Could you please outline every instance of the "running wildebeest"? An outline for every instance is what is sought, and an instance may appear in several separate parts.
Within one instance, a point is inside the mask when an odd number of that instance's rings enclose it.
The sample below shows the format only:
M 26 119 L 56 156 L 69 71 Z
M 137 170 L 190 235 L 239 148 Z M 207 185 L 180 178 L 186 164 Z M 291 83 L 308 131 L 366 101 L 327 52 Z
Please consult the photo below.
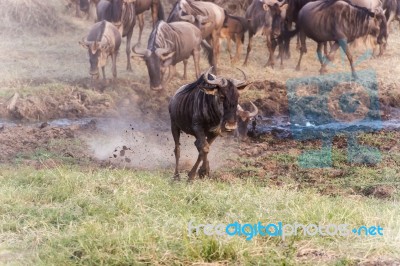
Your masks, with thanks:
M 90 65 L 90 75 L 92 76 L 92 80 L 99 77 L 99 67 L 103 68 L 102 69 L 103 79 L 105 79 L 105 65 L 106 65 L 108 56 L 112 56 L 112 71 L 114 80 L 117 76 L 116 63 L 117 54 L 121 43 L 121 36 L 119 31 L 113 24 L 103 20 L 103 21 L 95 23 L 91 28 L 87 36 L 80 41 L 79 44 L 88 50 Z
M 132 71 L 130 59 L 131 47 L 131 40 L 133 31 L 136 21 L 135 0 L 114 0 L 110 1 L 106 0 L 100 0 L 97 6 L 97 11 L 98 21 L 106 20 L 112 23 L 117 27 L 120 32 L 122 37 L 126 37 L 127 71 Z
M 139 43 L 141 43 L 141 39 L 144 26 L 144 12 L 150 9 L 152 14 L 153 28 L 158 20 L 164 20 L 164 12 L 161 0 L 136 0 L 135 5 L 135 9 L 138 22 L 139 30 L 138 44 Z
M 237 110 L 239 94 L 246 90 L 250 83 L 245 80 L 226 79 L 222 77 L 217 77 L 211 74 L 211 68 L 198 78 L 195 82 L 182 86 L 171 99 L 169 105 L 169 110 L 171 121 L 171 129 L 175 144 L 174 150 L 176 162 L 174 177 L 175 180 L 179 180 L 179 171 L 180 145 L 179 141 L 181 132 L 187 133 L 196 137 L 195 145 L 199 153 L 197 160 L 188 175 L 190 182 L 195 177 L 197 169 L 201 161 L 203 162 L 199 170 L 199 177 L 208 176 L 210 171 L 209 164 L 207 157 L 210 146 L 222 130 L 231 131 L 237 129 Z
M 241 17 L 229 15 L 229 14 L 225 12 L 225 21 L 223 27 L 221 31 L 221 38 L 226 39 L 227 45 L 227 49 L 231 60 L 233 64 L 240 60 L 240 55 L 242 46 L 244 42 L 245 34 L 248 30 L 247 21 L 246 19 Z M 232 57 L 231 50 L 231 39 L 236 43 L 236 52 L 234 57 Z
M 219 57 L 219 40 L 225 17 L 225 13 L 223 8 L 213 3 L 200 1 L 178 0 L 175 4 L 167 20 L 168 23 L 178 21 L 186 21 L 196 25 L 200 28 L 202 34 L 202 38 L 206 40 L 209 43 L 202 42 L 202 47 L 208 50 L 207 46 L 212 45 L 212 52 L 209 53 L 208 59 L 211 66 L 215 66 L 213 70 L 217 73 L 217 68 Z
M 201 31 L 195 26 L 185 21 L 168 23 L 160 20 L 153 29 L 149 37 L 147 49 L 139 50 L 136 45 L 132 48 L 133 52 L 145 60 L 148 70 L 150 82 L 150 86 L 152 90 L 162 90 L 165 84 L 169 82 L 175 73 L 175 65 L 179 62 L 184 61 L 184 79 L 187 79 L 187 63 L 188 59 L 192 54 L 194 61 L 196 76 L 196 78 L 199 77 L 200 71 L 199 63 L 200 53 L 200 45 L 202 41 Z M 168 66 L 169 68 L 169 74 L 167 79 L 163 83 L 163 76 Z
M 374 13 L 370 11 L 366 8 L 355 6 L 347 2 L 340 0 L 323 0 L 308 3 L 299 12 L 296 29 L 300 29 L 300 42 L 301 40 L 300 57 L 296 69 L 300 71 L 300 65 L 303 54 L 307 52 L 305 40 L 307 36 L 318 43 L 317 50 L 317 54 L 321 65 L 320 74 L 325 73 L 328 62 L 333 60 L 336 51 L 340 46 L 348 57 L 354 79 L 357 77 L 353 63 L 353 58 L 348 46 L 349 43 L 360 37 L 370 34 L 377 37 L 379 32 L 379 26 Z M 322 55 L 322 47 L 324 43 L 329 41 L 334 41 L 326 61 Z
M 274 63 L 273 52 L 277 44 L 276 39 L 281 33 L 281 24 L 282 18 L 279 5 L 281 5 L 277 1 L 271 4 L 265 4 L 259 0 L 253 0 L 252 4 L 247 8 L 245 16 L 248 21 L 248 26 L 249 38 L 245 60 L 244 65 L 248 65 L 248 60 L 252 47 L 252 38 L 260 34 L 264 34 L 266 37 L 267 47 L 269 51 L 269 57 L 267 65 L 273 67 Z

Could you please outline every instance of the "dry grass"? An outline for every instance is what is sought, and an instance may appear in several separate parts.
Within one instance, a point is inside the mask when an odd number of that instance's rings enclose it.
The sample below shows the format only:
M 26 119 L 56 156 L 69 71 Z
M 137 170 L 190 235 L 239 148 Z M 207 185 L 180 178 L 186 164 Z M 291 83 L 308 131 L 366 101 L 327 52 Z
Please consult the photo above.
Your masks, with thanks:
M 22 0 L 2 0 L 0 3 L 0 24 L 1 30 L 11 33 L 12 32 L 16 35 L 25 32 L 30 32 L 39 33 L 43 35 L 49 35 L 59 31 L 65 29 L 67 22 L 60 15 L 61 7 L 62 9 L 61 1 Z

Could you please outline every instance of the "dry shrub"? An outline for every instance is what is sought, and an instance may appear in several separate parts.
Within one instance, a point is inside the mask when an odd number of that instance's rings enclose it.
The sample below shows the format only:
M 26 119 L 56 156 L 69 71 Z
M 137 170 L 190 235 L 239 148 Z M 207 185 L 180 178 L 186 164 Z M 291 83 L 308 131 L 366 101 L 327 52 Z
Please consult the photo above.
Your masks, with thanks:
M 0 29 L 2 32 L 19 34 L 25 32 L 38 33 L 44 35 L 50 35 L 64 29 L 67 23 L 60 15 L 60 9 L 62 5 L 61 1 L 53 0 L 49 0 L 45 1 L 41 0 L 0 0 Z

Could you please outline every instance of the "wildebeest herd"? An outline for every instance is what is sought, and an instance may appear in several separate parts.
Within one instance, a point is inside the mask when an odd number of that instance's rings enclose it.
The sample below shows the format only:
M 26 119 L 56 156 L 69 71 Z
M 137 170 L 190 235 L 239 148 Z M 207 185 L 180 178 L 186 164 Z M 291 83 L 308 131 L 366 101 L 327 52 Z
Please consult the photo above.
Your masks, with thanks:
M 353 63 L 353 58 L 348 44 L 359 38 L 371 37 L 380 48 L 379 55 L 383 55 L 388 39 L 388 24 L 395 19 L 400 20 L 400 1 L 394 0 L 253 0 L 248 7 L 244 17 L 233 16 L 221 7 L 211 2 L 188 0 L 177 0 L 165 22 L 163 5 L 160 0 L 74 0 L 83 12 L 88 12 L 90 5 L 96 6 L 97 20 L 80 44 L 88 49 L 90 62 L 90 76 L 98 79 L 100 66 L 105 80 L 105 68 L 107 56 L 111 56 L 113 78 L 117 77 L 116 60 L 122 37 L 126 37 L 127 70 L 131 71 L 130 53 L 143 59 L 148 69 L 150 88 L 157 91 L 163 90 L 165 86 L 175 75 L 175 65 L 182 61 L 184 65 L 184 78 L 187 79 L 187 64 L 189 57 L 193 57 L 197 81 L 184 85 L 172 96 L 169 106 L 172 132 L 175 143 L 176 168 L 174 178 L 179 179 L 178 169 L 180 153 L 179 141 L 180 131 L 196 137 L 195 145 L 199 153 L 196 163 L 189 173 L 189 180 L 193 180 L 200 162 L 199 176 L 209 175 L 209 166 L 207 155 L 211 144 L 222 130 L 229 131 L 235 130 L 240 120 L 246 129 L 249 119 L 257 114 L 257 109 L 253 103 L 254 112 L 244 111 L 238 104 L 239 94 L 249 86 L 247 79 L 239 80 L 218 77 L 218 66 L 220 39 L 227 39 L 227 48 L 233 63 L 239 61 L 246 31 L 249 37 L 244 65 L 248 65 L 253 36 L 261 34 L 265 36 L 269 53 L 268 66 L 274 67 L 274 52 L 278 47 L 281 66 L 286 58 L 290 57 L 289 43 L 292 38 L 297 35 L 297 45 L 300 51 L 299 60 L 296 69 L 300 70 L 300 65 L 303 54 L 307 52 L 305 39 L 309 38 L 317 42 L 317 54 L 321 65 L 320 74 L 325 73 L 327 64 L 334 59 L 335 52 L 341 47 L 347 56 L 354 78 L 358 78 Z M 153 28 L 145 48 L 140 45 L 144 21 L 143 12 L 151 8 L 152 12 Z M 201 75 L 199 65 L 201 49 L 205 53 L 211 68 Z M 131 39 L 137 16 L 140 30 L 138 44 L 131 46 Z M 232 39 L 236 44 L 236 53 L 232 57 L 231 46 Z

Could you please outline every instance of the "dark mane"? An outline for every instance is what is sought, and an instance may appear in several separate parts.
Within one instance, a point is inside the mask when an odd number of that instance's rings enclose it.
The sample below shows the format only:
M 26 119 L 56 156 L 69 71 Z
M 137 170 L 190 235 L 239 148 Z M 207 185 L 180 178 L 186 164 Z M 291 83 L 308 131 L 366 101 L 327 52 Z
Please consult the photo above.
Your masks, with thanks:
M 181 1 L 179 0 L 177 1 L 176 1 L 172 8 L 170 13 L 167 19 L 167 23 L 171 22 L 172 19 L 176 12 L 175 11 L 174 13 L 175 9 L 180 9 L 177 7 L 179 2 Z
M 182 90 L 177 93 L 178 94 L 186 94 L 191 92 L 195 90 L 199 87 L 199 85 L 203 84 L 204 79 L 202 74 L 197 80 L 191 83 L 186 85 Z M 211 76 L 208 77 L 211 78 Z
M 158 29 L 159 29 L 161 23 L 165 23 L 163 22 L 165 21 L 159 20 L 154 27 L 149 37 L 148 44 L 147 48 L 153 52 L 154 52 L 157 47 L 156 46 L 156 38 L 158 33 Z

